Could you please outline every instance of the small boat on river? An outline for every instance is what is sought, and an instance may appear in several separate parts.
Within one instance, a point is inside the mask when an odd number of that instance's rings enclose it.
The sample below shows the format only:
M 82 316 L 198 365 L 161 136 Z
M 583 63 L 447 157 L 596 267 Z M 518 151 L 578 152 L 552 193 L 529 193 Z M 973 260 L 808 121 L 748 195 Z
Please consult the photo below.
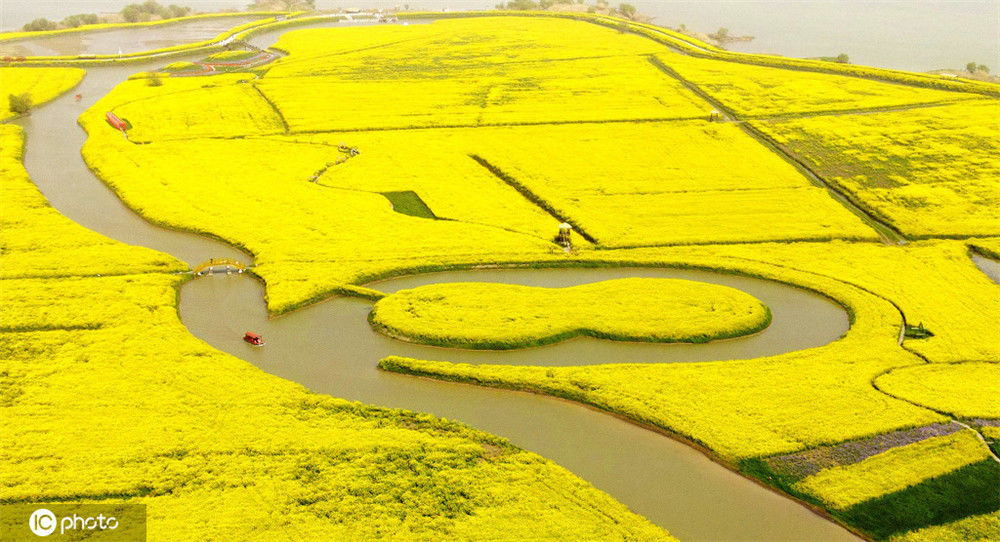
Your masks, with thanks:
M 244 336 L 243 340 L 253 346 L 262 346 L 265 344 L 261 336 L 252 332 L 247 331 Z

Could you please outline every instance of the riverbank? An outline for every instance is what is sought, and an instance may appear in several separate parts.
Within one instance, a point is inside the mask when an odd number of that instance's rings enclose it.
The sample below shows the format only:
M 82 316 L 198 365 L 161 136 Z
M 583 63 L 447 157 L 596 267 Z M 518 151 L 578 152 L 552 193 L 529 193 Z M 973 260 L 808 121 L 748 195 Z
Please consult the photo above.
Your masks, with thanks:
M 584 257 L 603 258 L 606 263 L 624 265 L 643 260 L 657 265 L 698 266 L 746 273 L 759 270 L 796 283 L 823 282 L 825 291 L 838 288 L 871 305 L 867 309 L 891 315 L 872 326 L 861 324 L 873 322 L 855 313 L 855 326 L 845 339 L 832 344 L 840 350 L 833 351 L 817 348 L 778 355 L 771 359 L 741 359 L 693 364 L 661 363 L 640 367 L 628 360 L 613 365 L 607 362 L 618 358 L 603 357 L 604 364 L 587 367 L 521 367 L 514 369 L 481 363 L 469 371 L 505 371 L 504 377 L 522 372 L 543 379 L 553 379 L 555 386 L 608 397 L 624 410 L 635 406 L 678 427 L 696 426 L 701 436 L 689 433 L 707 443 L 712 439 L 713 448 L 732 457 L 754 457 L 759 454 L 836 441 L 847 433 L 855 435 L 922 421 L 927 412 L 916 406 L 903 406 L 879 393 L 866 379 L 874 369 L 924 363 L 920 360 L 949 361 L 969 356 L 996 357 L 992 338 L 996 331 L 986 319 L 970 319 L 969 314 L 988 314 L 996 295 L 994 284 L 984 285 L 967 260 L 957 260 L 954 254 L 961 243 L 926 243 L 903 247 L 885 247 L 872 243 L 815 242 L 811 243 L 762 243 L 742 245 L 705 244 L 691 247 L 662 246 L 643 249 L 590 251 Z M 414 255 L 431 262 L 449 247 L 426 244 L 431 241 L 439 242 L 444 236 L 424 236 L 416 251 L 414 241 L 407 239 L 403 227 L 382 230 L 375 228 L 379 221 L 397 221 L 408 228 L 449 228 L 449 232 L 481 231 L 482 217 L 477 222 L 454 220 L 440 224 L 427 218 L 399 217 L 386 204 L 382 191 L 401 188 L 397 186 L 371 186 L 373 178 L 383 184 L 397 176 L 380 175 L 379 164 L 388 162 L 392 172 L 402 171 L 392 161 L 378 158 L 388 156 L 396 148 L 405 146 L 408 138 L 419 138 L 424 160 L 416 170 L 427 169 L 433 173 L 424 178 L 413 176 L 399 181 L 411 186 L 420 185 L 421 196 L 439 217 L 452 215 L 477 203 L 474 198 L 448 206 L 450 194 L 435 194 L 428 188 L 443 181 L 431 167 L 439 162 L 429 152 L 442 149 L 439 145 L 427 145 L 435 130 L 401 131 L 402 135 L 386 135 L 391 130 L 368 130 L 379 134 L 336 134 L 327 141 L 318 136 L 297 134 L 296 138 L 310 138 L 308 147 L 295 148 L 297 159 L 315 151 L 313 158 L 301 164 L 279 163 L 291 167 L 287 175 L 277 171 L 277 162 L 265 163 L 263 168 L 251 163 L 247 170 L 213 172 L 221 161 L 228 168 L 246 166 L 235 161 L 218 160 L 224 149 L 236 150 L 241 141 L 232 138 L 200 155 L 202 145 L 182 145 L 169 141 L 178 134 L 170 123 L 141 122 L 144 117 L 179 119 L 175 111 L 204 110 L 190 107 L 191 103 L 206 103 L 192 99 L 186 102 L 169 103 L 159 99 L 133 108 L 134 119 L 150 136 L 150 145 L 141 147 L 145 150 L 173 146 L 185 156 L 184 175 L 207 174 L 210 182 L 196 182 L 181 189 L 167 190 L 154 202 L 158 205 L 191 195 L 202 202 L 211 202 L 205 208 L 197 201 L 192 205 L 183 205 L 175 218 L 181 221 L 194 218 L 196 228 L 217 229 L 226 217 L 215 212 L 220 208 L 243 219 L 232 222 L 238 227 L 248 228 L 224 236 L 240 242 L 256 253 L 265 265 L 286 258 L 296 265 L 287 267 L 298 273 L 307 255 L 314 265 L 301 281 L 308 287 L 293 290 L 300 301 L 337 282 L 339 268 L 348 264 L 357 266 L 356 278 L 364 274 L 391 274 L 421 263 Z M 471 401 L 459 394 L 448 395 L 448 384 L 425 388 L 429 397 L 419 397 L 414 388 L 421 385 L 402 377 L 371 371 L 371 363 L 359 363 L 359 353 L 365 345 L 397 353 L 410 346 L 352 331 L 365 328 L 364 315 L 368 304 L 352 300 L 330 300 L 274 320 L 267 320 L 261 285 L 241 277 L 229 282 L 223 277 L 186 282 L 181 300 L 184 321 L 193 332 L 209 337 L 216 333 L 214 345 L 252 361 L 269 372 L 291 380 L 315 382 L 323 391 L 341 389 L 350 394 L 374 393 L 381 385 L 398 393 L 398 401 L 424 401 L 439 415 L 438 409 L 487 420 L 499 426 L 529 424 L 546 415 L 536 430 L 543 435 L 526 435 L 544 442 L 538 449 L 556 448 L 552 456 L 569 458 L 564 464 L 580 462 L 588 480 L 602 480 L 603 476 L 621 476 L 619 471 L 607 472 L 617 456 L 601 456 L 598 462 L 594 448 L 607 447 L 610 452 L 626 458 L 625 447 L 634 443 L 618 437 L 628 429 L 618 428 L 621 433 L 610 433 L 601 440 L 588 441 L 602 422 L 596 418 L 577 424 L 578 418 L 563 418 L 539 408 L 542 403 L 524 403 L 525 417 L 512 421 L 512 407 L 518 400 L 500 392 L 481 390 L 481 397 L 496 398 L 494 403 Z M 260 215 L 271 206 L 297 209 L 311 229 L 333 232 L 321 245 L 325 247 L 338 242 L 355 243 L 366 248 L 343 257 L 315 253 L 297 229 L 293 234 L 296 252 L 275 256 L 258 246 Z M 362 168 L 368 194 L 350 194 L 347 168 L 336 170 L 337 176 L 322 180 L 330 186 L 314 187 L 307 180 L 344 137 L 364 151 L 350 166 Z M 566 150 L 565 142 L 573 138 L 559 137 L 561 147 L 540 145 L 545 130 L 556 131 L 553 127 L 506 127 L 519 135 L 502 141 L 516 152 L 505 156 L 485 146 L 496 138 L 463 138 L 464 145 L 474 143 L 498 156 L 499 160 L 518 166 L 512 159 L 537 154 L 537 148 Z M 725 502 L 705 503 L 712 498 L 706 493 L 684 492 L 672 506 L 661 497 L 672 482 L 658 483 L 644 495 L 659 508 L 673 507 L 678 515 L 697 516 L 691 510 L 722 509 Z M 239 205 L 221 205 L 220 192 L 242 189 L 239 184 L 218 185 L 228 179 L 243 183 L 254 182 L 255 171 L 268 171 L 268 184 L 250 188 L 251 192 L 265 192 L 269 195 L 261 205 L 247 197 L 238 197 Z M 642 179 L 636 170 L 622 172 L 621 164 L 633 162 L 626 153 L 630 145 L 620 146 L 621 131 L 629 126 L 620 121 L 612 126 L 620 132 L 609 137 L 615 145 L 599 144 L 601 149 L 616 148 L 618 153 L 613 176 L 606 177 L 606 187 L 624 179 L 637 184 Z M 201 143 L 217 133 L 210 130 L 232 130 L 237 123 L 242 130 L 277 127 L 277 122 L 249 123 L 234 115 L 223 115 L 225 122 L 214 120 L 207 126 L 200 126 Z M 151 172 L 170 171 L 166 168 L 145 168 L 145 177 L 133 179 L 113 175 L 116 189 L 123 190 L 126 183 L 137 183 L 133 195 L 160 188 L 177 176 L 149 179 Z M 899 349 L 900 319 L 905 324 L 908 318 L 923 318 L 936 335 L 923 341 L 908 341 Z M 344 212 L 328 216 L 315 211 L 323 202 L 316 202 L 332 189 L 340 189 L 354 206 Z M 502 201 L 509 204 L 504 213 L 504 226 L 512 230 L 511 217 L 523 218 L 533 212 L 512 191 L 508 196 L 489 197 L 491 203 Z M 267 350 L 247 350 L 234 329 L 265 329 L 268 340 Z M 629 469 L 631 475 L 644 480 L 656 480 L 652 474 L 665 461 L 660 456 L 639 454 L 633 456 L 643 459 L 641 468 Z M 543 241 L 554 225 L 552 216 L 535 213 L 515 226 L 527 230 L 538 227 Z M 278 106 L 243 108 L 264 115 L 256 118 L 275 120 L 269 115 L 300 111 L 301 103 L 278 100 Z M 467 185 L 478 179 L 487 179 L 498 187 L 495 177 L 475 177 L 478 166 L 464 153 L 461 164 L 466 164 L 467 175 L 454 175 Z M 480 255 L 467 253 L 458 258 L 449 252 L 436 260 L 442 265 L 475 265 Z M 519 178 L 533 180 L 523 173 L 544 173 L 551 156 L 545 154 L 544 159 L 516 169 L 505 167 L 504 171 L 521 171 Z M 54 153 L 45 158 L 59 167 L 50 185 L 65 190 L 66 166 Z M 805 521 L 802 525 L 785 526 L 797 506 L 785 509 L 776 504 L 774 509 L 785 513 L 780 528 L 823 529 Z M 658 136 L 682 130 L 696 121 L 658 124 Z M 719 537 L 721 518 L 713 514 L 699 514 L 715 531 L 700 538 Z M 308 74 L 319 64 L 296 63 L 287 68 L 284 77 L 295 77 L 295 69 Z M 390 260 L 385 252 L 396 246 L 408 247 L 408 260 Z M 588 176 L 568 175 L 577 185 L 603 169 L 597 164 L 584 168 Z M 725 521 L 740 525 L 742 537 L 750 530 L 749 523 L 722 511 Z M 416 47 L 421 53 L 417 56 L 394 55 L 393 58 L 411 58 L 411 67 L 420 69 L 426 47 Z M 303 126 L 310 120 L 330 121 L 317 113 L 312 117 L 290 115 L 294 125 Z M 336 311 L 329 321 L 303 320 L 297 316 Z M 94 121 L 92 135 L 120 135 L 108 131 L 106 124 Z M 239 153 L 246 161 L 251 156 L 292 156 L 291 152 L 255 153 Z M 696 125 L 719 133 L 729 129 L 701 120 Z M 742 479 L 726 479 L 720 493 L 741 485 Z M 289 275 L 278 275 L 268 285 L 270 295 Z M 601 30 L 611 40 L 634 40 L 638 38 Z M 331 350 L 352 354 L 347 359 L 331 362 Z M 599 216 L 582 214 L 582 223 L 600 225 Z M 337 64 L 338 69 L 351 68 L 352 59 L 344 54 Z M 660 176 L 658 187 L 662 190 L 665 177 L 683 187 L 684 178 Z M 202 90 L 197 89 L 184 98 L 212 99 Z M 300 72 L 296 87 L 302 94 L 308 76 Z M 144 213 L 156 215 L 159 208 L 139 203 Z M 533 236 L 522 234 L 516 236 L 517 246 L 523 246 Z M 761 221 L 747 220 L 742 227 L 749 229 L 762 227 Z M 189 143 L 191 123 L 176 122 L 185 127 L 184 142 Z M 577 151 L 571 155 L 583 163 L 591 153 Z M 592 138 L 600 131 L 591 124 L 584 127 Z M 805 382 L 801 389 L 789 390 L 788 382 Z M 587 209 L 564 208 L 562 212 L 577 215 Z M 519 150 L 515 147 L 525 140 L 535 149 Z M 773 534 L 761 530 L 759 539 L 776 539 Z M 649 227 L 645 220 L 619 222 Z M 677 199 L 679 191 L 659 196 L 664 199 Z M 297 191 L 303 196 L 282 200 L 291 191 Z M 274 227 L 269 234 L 280 237 L 283 229 Z M 365 81 L 372 81 L 374 74 L 362 70 Z M 573 454 L 558 450 L 567 447 L 580 448 Z M 93 205 L 80 201 L 89 209 L 81 212 L 93 214 Z M 493 254 L 493 262 L 504 263 L 504 257 Z M 760 505 L 747 489 L 748 502 Z M 365 52 L 364 65 L 370 66 L 370 52 Z M 662 445 L 643 440 L 641 447 Z M 83 168 L 82 173 L 93 184 L 94 178 Z M 618 206 L 615 218 L 629 209 Z M 594 84 L 592 77 L 587 79 L 591 88 L 605 88 Z M 660 154 L 660 162 L 674 165 L 676 161 L 664 159 Z M 628 495 L 642 500 L 641 490 Z M 413 33 L 413 27 L 391 31 Z M 644 48 L 650 46 L 642 40 L 633 42 Z M 109 109 L 98 105 L 97 116 Z M 72 199 L 83 200 L 79 193 L 72 192 Z M 858 341 L 858 332 L 871 340 Z M 799 537 L 820 540 L 824 535 Z M 725 221 L 736 220 L 732 213 L 725 216 Z M 710 483 L 700 479 L 691 487 Z M 813 330 L 807 328 L 799 330 L 804 336 Z M 463 136 L 474 129 L 487 130 L 469 126 Z M 870 413 L 876 411 L 880 413 L 875 421 Z M 751 513 L 734 506 L 740 514 Z M 621 187 L 620 192 L 627 193 L 630 187 Z M 545 184 L 534 183 L 534 191 Z M 270 137 L 281 138 L 280 131 Z M 871 423 L 884 424 L 873 429 Z M 323 44 L 330 46 L 329 35 Z M 37 165 L 43 173 L 47 166 Z M 205 108 L 222 112 L 222 108 Z M 780 533 L 791 538 L 789 531 Z M 548 359 L 530 364 L 539 365 Z M 184 107 L 171 109 L 179 103 Z M 122 235 L 131 234 L 123 228 Z M 483 414 L 479 409 L 492 411 Z

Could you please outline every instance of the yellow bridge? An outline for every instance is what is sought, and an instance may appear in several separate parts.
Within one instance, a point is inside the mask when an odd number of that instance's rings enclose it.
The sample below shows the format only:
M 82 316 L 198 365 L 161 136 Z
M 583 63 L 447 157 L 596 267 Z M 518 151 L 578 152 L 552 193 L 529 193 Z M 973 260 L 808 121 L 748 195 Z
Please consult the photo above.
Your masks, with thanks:
M 238 261 L 230 258 L 212 258 L 198 265 L 191 270 L 198 276 L 206 271 L 212 272 L 210 271 L 215 267 L 225 267 L 228 269 L 234 269 L 240 274 L 248 268 L 245 265 Z

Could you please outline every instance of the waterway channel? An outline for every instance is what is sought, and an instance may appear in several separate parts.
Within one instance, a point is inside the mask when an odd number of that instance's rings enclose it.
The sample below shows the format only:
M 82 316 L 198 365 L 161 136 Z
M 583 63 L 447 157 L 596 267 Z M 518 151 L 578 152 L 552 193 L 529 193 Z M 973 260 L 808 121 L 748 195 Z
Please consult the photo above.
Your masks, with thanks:
M 504 437 L 563 466 L 684 540 L 857 540 L 854 535 L 790 499 L 765 488 L 717 464 L 702 453 L 682 443 L 594 409 L 550 397 L 417 378 L 378 371 L 375 364 L 382 356 L 394 354 L 453 361 L 551 364 L 627 362 L 675 362 L 752 357 L 820 345 L 836 339 L 848 328 L 844 311 L 823 297 L 778 283 L 712 272 L 659 269 L 559 269 L 452 272 L 394 279 L 374 285 L 384 292 L 426 283 L 477 280 L 551 286 L 564 286 L 628 276 L 678 277 L 720 283 L 746 290 L 770 305 L 776 320 L 768 330 L 752 337 L 700 346 L 635 344 L 579 339 L 552 346 L 513 352 L 474 352 L 418 346 L 385 338 L 373 332 L 365 321 L 370 302 L 340 297 L 271 320 L 266 315 L 261 283 L 245 275 L 219 275 L 191 280 L 182 287 L 179 311 L 185 325 L 198 337 L 273 374 L 300 383 L 314 391 L 380 406 L 405 408 L 446 417 Z M 131 73 L 151 69 L 151 65 L 133 64 L 127 66 L 92 68 L 78 88 L 19 121 L 28 134 L 25 161 L 28 172 L 53 206 L 77 223 L 126 243 L 158 249 L 194 265 L 211 257 L 233 257 L 247 262 L 249 256 L 216 240 L 152 226 L 129 209 L 88 170 L 79 153 L 86 136 L 76 123 L 77 116 Z M 247 329 L 263 332 L 269 345 L 253 350 L 239 340 Z M 254 38 L 256 46 L 272 44 L 281 30 Z M 84 96 L 78 104 L 72 97 L 78 92 Z
M 0 56 L 42 56 L 65 55 L 130 53 L 208 40 L 231 28 L 262 18 L 258 16 L 232 16 L 190 20 L 182 22 L 135 28 L 112 28 L 107 30 L 63 33 L 42 38 L 23 39 L 0 42 Z

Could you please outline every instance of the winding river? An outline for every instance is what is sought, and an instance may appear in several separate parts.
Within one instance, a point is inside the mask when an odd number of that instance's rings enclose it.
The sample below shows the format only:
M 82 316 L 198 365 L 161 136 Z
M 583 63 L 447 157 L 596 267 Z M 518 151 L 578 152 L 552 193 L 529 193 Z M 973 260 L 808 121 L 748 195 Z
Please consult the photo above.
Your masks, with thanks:
M 684 540 L 858 540 L 854 535 L 803 506 L 723 467 L 687 445 L 602 412 L 556 398 L 404 376 L 375 370 L 378 359 L 390 354 L 473 363 L 549 364 L 556 365 L 621 362 L 684 362 L 754 357 L 822 345 L 838 338 L 848 329 L 845 311 L 823 297 L 782 284 L 720 273 L 663 269 L 591 269 L 503 270 L 450 272 L 397 278 L 373 286 L 387 292 L 428 283 L 476 280 L 547 286 L 565 286 L 629 276 L 688 278 L 732 286 L 750 292 L 770 306 L 775 318 L 770 328 L 758 335 L 704 345 L 664 345 L 612 342 L 583 338 L 545 347 L 508 352 L 466 351 L 419 346 L 385 338 L 373 332 L 365 321 L 371 302 L 337 297 L 273 320 L 267 317 L 260 283 L 245 275 L 217 275 L 189 281 L 182 287 L 179 311 L 184 324 L 196 336 L 275 375 L 301 383 L 313 391 L 387 407 L 399 407 L 439 415 L 507 438 L 515 444 L 555 461 Z M 152 68 L 148 65 L 90 68 L 80 87 L 19 121 L 27 133 L 25 164 L 32 178 L 54 207 L 80 224 L 128 244 L 151 247 L 193 264 L 212 257 L 231 257 L 248 262 L 249 256 L 224 243 L 151 225 L 122 204 L 86 167 L 79 152 L 86 135 L 75 123 L 82 112 L 131 73 Z M 253 350 L 240 340 L 245 329 L 263 332 L 269 345 Z M 255 45 L 267 46 L 276 40 L 278 32 L 256 36 Z M 169 40 L 170 29 L 150 30 Z M 79 104 L 71 96 L 83 93 Z

